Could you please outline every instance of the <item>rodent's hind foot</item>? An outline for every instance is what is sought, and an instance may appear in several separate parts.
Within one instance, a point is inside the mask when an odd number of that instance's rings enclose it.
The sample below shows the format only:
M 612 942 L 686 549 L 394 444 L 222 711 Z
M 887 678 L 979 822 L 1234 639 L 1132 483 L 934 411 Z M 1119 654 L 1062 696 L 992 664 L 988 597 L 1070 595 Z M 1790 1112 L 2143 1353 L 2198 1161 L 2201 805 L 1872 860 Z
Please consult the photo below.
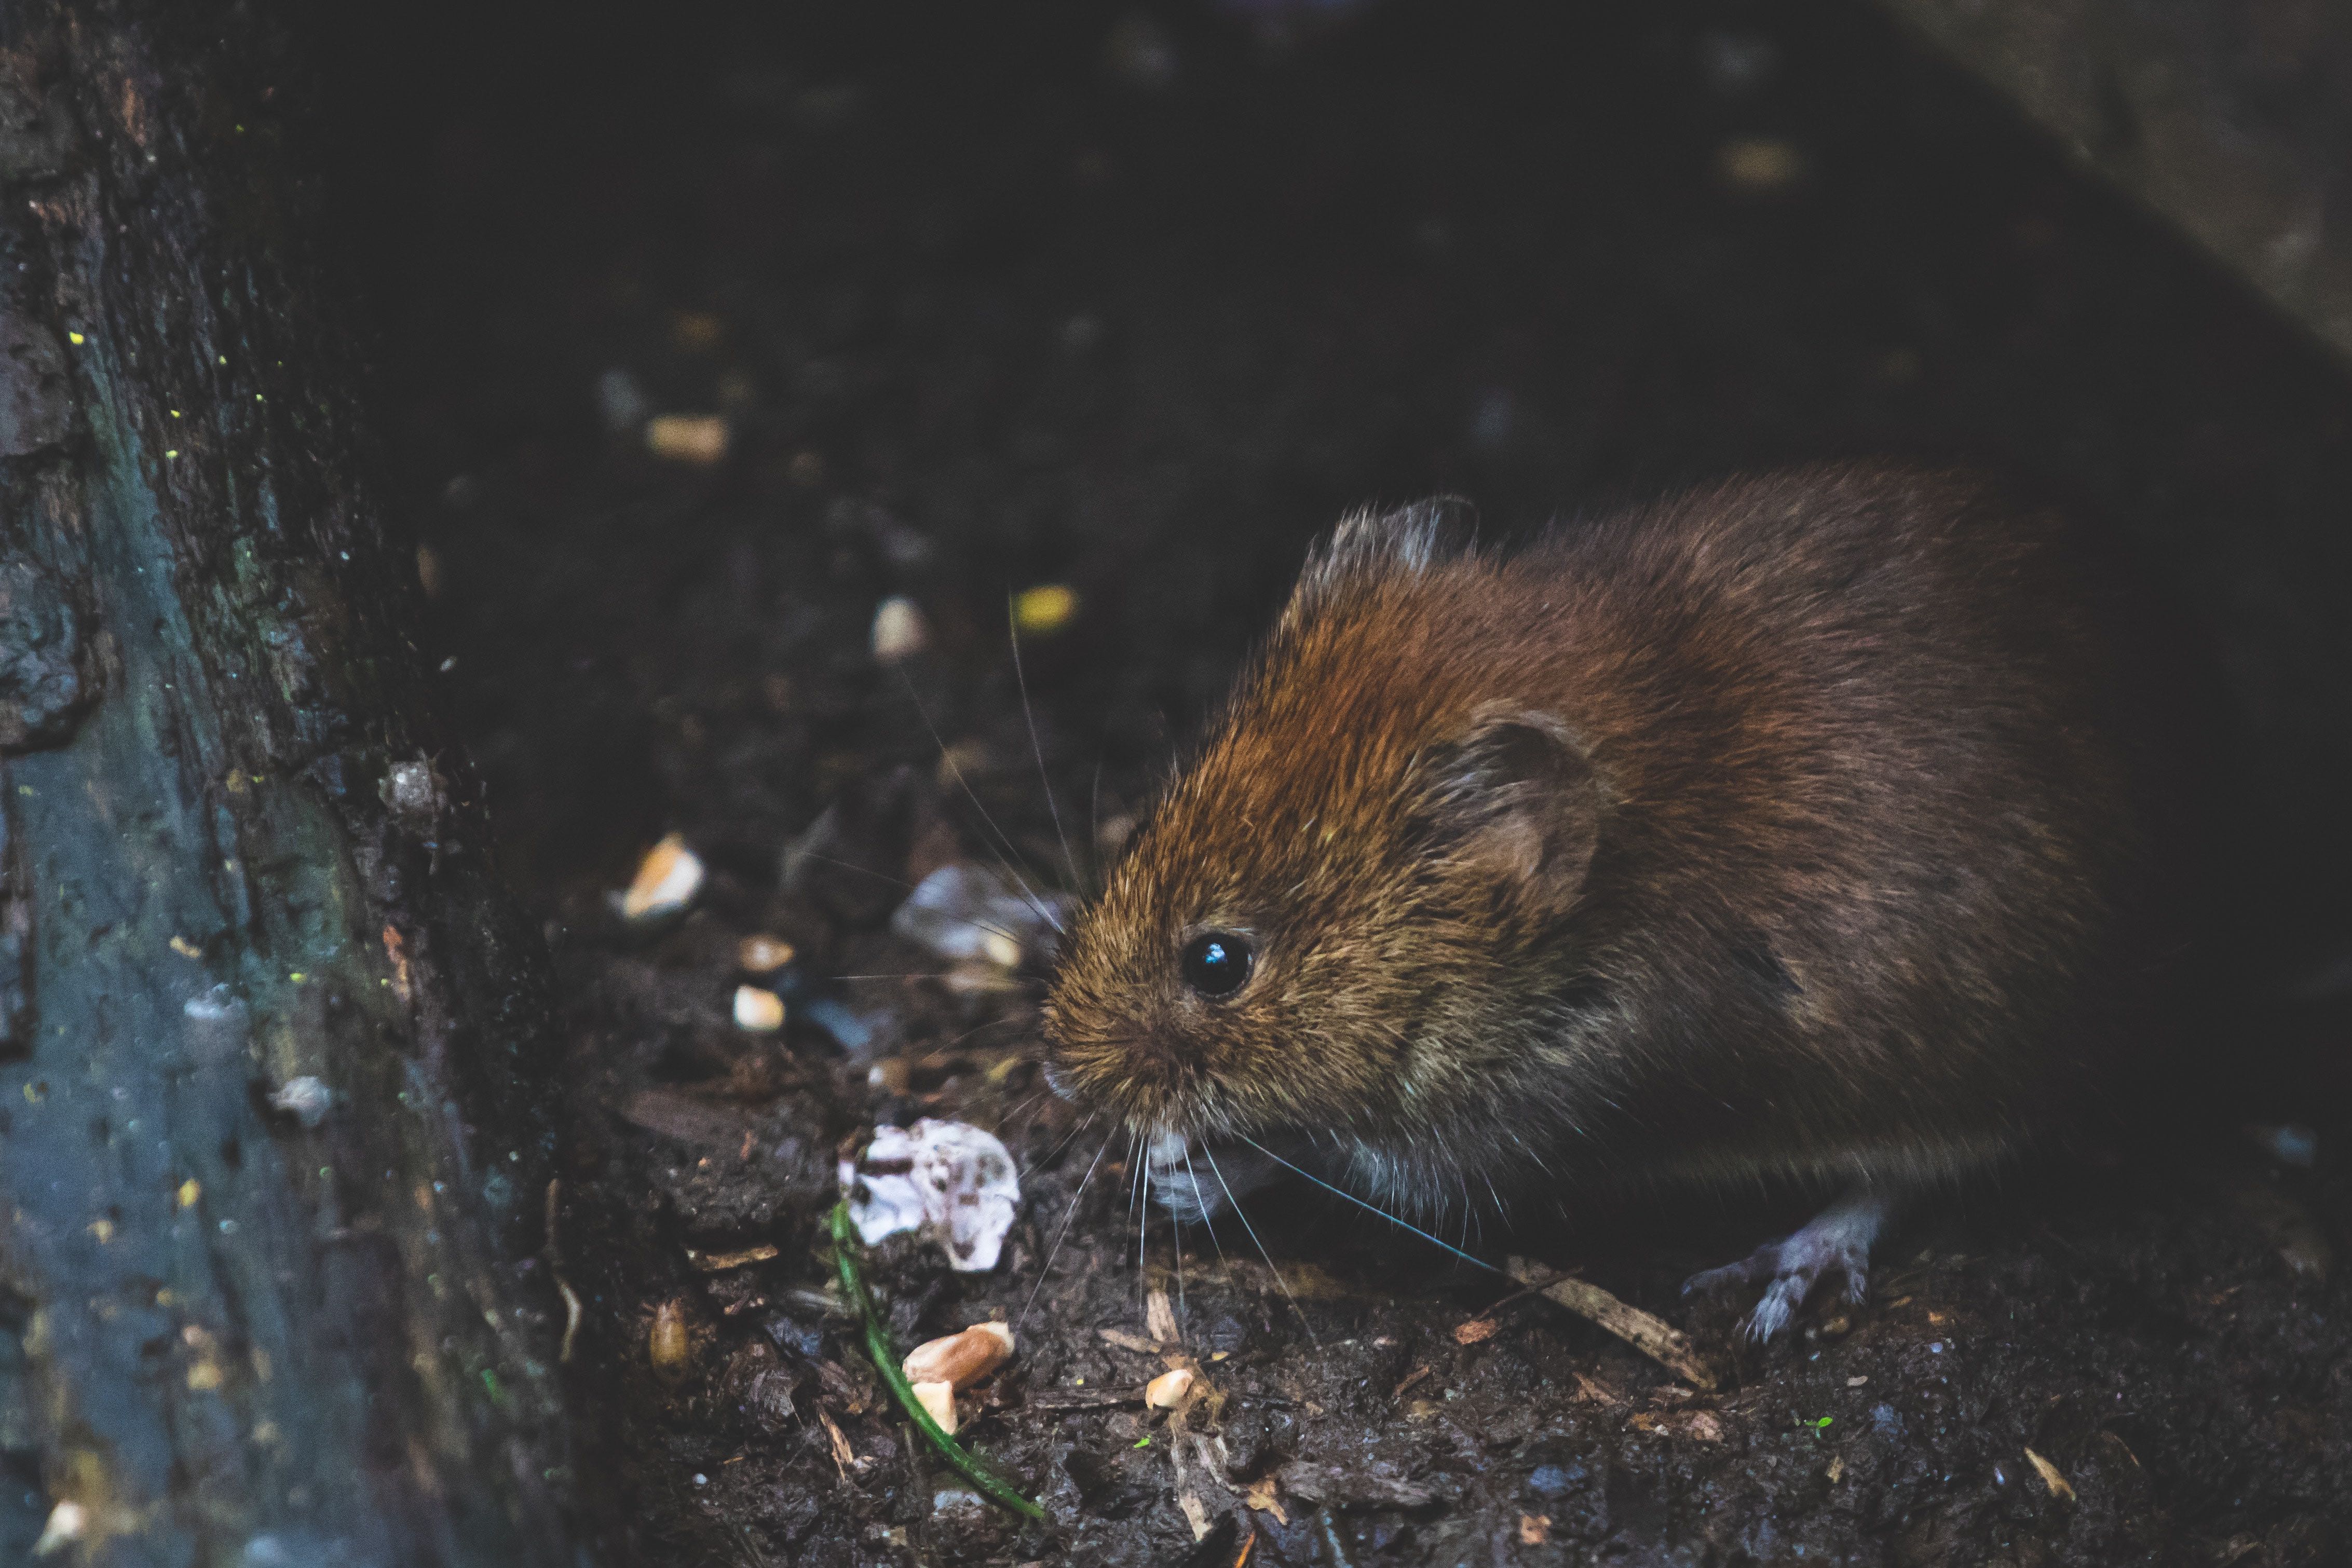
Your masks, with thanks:
M 1782 1332 L 1823 1275 L 1834 1272 L 1844 1276 L 1848 1301 L 1858 1303 L 1865 1295 L 1870 1249 L 1894 1214 L 1895 1205 L 1882 1191 L 1858 1186 L 1792 1235 L 1763 1245 L 1743 1260 L 1693 1275 L 1683 1286 L 1685 1295 L 1765 1284 L 1764 1293 L 1746 1321 L 1743 1333 L 1752 1343 L 1765 1343 Z

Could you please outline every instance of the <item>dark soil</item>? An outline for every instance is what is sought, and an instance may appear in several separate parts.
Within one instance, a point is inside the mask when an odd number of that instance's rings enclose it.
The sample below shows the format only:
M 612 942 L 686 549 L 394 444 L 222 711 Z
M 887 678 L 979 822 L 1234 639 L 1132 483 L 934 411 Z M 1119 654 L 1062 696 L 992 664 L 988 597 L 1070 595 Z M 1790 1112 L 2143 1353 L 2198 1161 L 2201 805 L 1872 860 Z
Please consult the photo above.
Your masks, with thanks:
M 1040 1291 L 1041 1263 L 1096 1150 L 1038 1082 L 1034 987 L 971 994 L 885 926 L 907 883 L 950 858 L 988 858 L 988 813 L 1043 879 L 1078 883 L 1059 849 L 1008 652 L 1006 594 L 1042 582 L 1076 588 L 1076 621 L 1024 648 L 1045 774 L 1090 866 L 1229 676 L 1317 530 L 1360 502 L 1457 492 L 1503 530 L 1706 472 L 1861 450 L 1975 455 L 2119 523 L 2200 609 L 2249 723 L 2232 788 L 2276 866 L 2260 907 L 2324 956 L 2352 847 L 2339 798 L 2352 717 L 2352 632 L 2334 610 L 2352 563 L 2352 396 L 2336 368 L 2157 226 L 2080 180 L 1996 105 L 1859 6 L 1392 3 L 1275 39 L 1232 16 L 1180 5 L 779 5 L 668 20 L 519 14 L 329 40 L 347 105 L 349 238 L 383 318 L 388 426 L 436 570 L 435 653 L 503 825 L 508 868 L 548 917 L 574 1041 L 557 1264 L 586 1305 L 573 1370 L 587 1489 L 617 1563 L 1538 1563 L 2327 1564 L 2352 1548 L 2352 1304 L 2326 1256 L 2349 1218 L 2340 1070 L 2252 1065 L 2287 1032 L 2340 1051 L 2343 1020 L 2257 1018 L 2222 1050 L 2322 1136 L 2315 1174 L 2268 1164 L 2223 1116 L 2191 1147 L 2072 1164 L 1921 1218 L 1884 1253 L 1866 1304 L 1822 1305 L 1708 1396 L 1538 1298 L 1456 1339 L 1515 1287 L 1299 1192 L 1268 1193 L 1251 1211 L 1295 1304 L 1244 1239 L 1138 1227 L 1120 1148 L 1105 1155 Z M 975 1401 L 965 1430 L 1030 1481 L 1051 1521 L 1034 1528 L 973 1502 L 896 1416 L 829 1299 L 816 1233 L 845 1136 L 925 1114 L 999 1128 L 1026 1167 L 1026 1210 L 1000 1271 L 967 1276 L 900 1242 L 867 1260 L 904 1344 L 995 1312 L 1021 1322 L 1019 1359 Z M 1801 1217 L 1801 1207 L 1681 1207 L 1514 1242 L 1729 1347 L 1732 1306 L 1685 1307 L 1675 1282 Z M 713 872 L 696 912 L 657 937 L 625 936 L 604 907 L 647 843 L 678 830 Z M 661 462 L 599 402 L 620 371 L 655 412 L 724 413 L 733 442 L 717 465 Z M 1149 1289 L 1181 1295 L 1182 1343 L 1213 1397 L 1155 1425 L 1132 1396 L 1172 1352 L 1134 1350 Z M 798 945 L 783 1034 L 745 1035 L 730 1020 L 737 939 L 761 930 Z M 902 591 L 923 605 L 935 643 L 901 675 L 868 654 L 877 602 Z M 647 1338 L 666 1302 L 687 1322 L 688 1366 L 657 1377 Z M 772 1258 L 711 1270 L 707 1255 L 772 1246 Z

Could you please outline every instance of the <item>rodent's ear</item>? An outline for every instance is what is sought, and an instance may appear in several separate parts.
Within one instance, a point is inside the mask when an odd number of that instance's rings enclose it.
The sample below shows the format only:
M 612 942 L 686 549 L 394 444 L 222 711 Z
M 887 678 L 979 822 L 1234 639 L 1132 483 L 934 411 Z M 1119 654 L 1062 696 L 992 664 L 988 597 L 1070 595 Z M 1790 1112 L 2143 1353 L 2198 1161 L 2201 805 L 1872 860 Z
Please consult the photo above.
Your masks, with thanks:
M 1382 513 L 1367 507 L 1349 515 L 1311 552 L 1298 582 L 1295 602 L 1307 603 L 1359 580 L 1384 575 L 1415 575 L 1442 561 L 1470 554 L 1475 547 L 1475 512 L 1467 502 L 1455 497 L 1436 497 Z
M 1521 709 L 1491 709 L 1479 714 L 1461 737 L 1430 752 L 1424 759 L 1416 822 L 1430 853 L 1458 863 L 1468 863 L 1495 877 L 1498 891 L 1517 891 L 1540 914 L 1563 915 L 1578 901 L 1597 847 L 1601 820 L 1601 791 L 1590 758 L 1569 727 L 1549 715 Z

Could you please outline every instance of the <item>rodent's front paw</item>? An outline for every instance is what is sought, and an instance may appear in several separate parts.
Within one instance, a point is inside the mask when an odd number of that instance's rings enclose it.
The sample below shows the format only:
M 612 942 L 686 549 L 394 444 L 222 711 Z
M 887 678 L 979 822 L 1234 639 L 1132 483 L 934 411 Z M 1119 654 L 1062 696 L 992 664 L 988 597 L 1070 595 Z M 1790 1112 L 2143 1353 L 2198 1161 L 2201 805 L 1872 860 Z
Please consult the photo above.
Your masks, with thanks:
M 1833 1271 L 1844 1275 L 1848 1301 L 1858 1303 L 1865 1297 L 1869 1250 L 1892 1211 L 1889 1201 L 1864 1189 L 1838 1201 L 1789 1237 L 1765 1244 L 1741 1261 L 1694 1274 L 1683 1286 L 1684 1294 L 1715 1293 L 1733 1288 L 1766 1284 L 1765 1291 L 1745 1323 L 1744 1333 L 1752 1343 L 1765 1343 L 1784 1330 L 1822 1277 Z

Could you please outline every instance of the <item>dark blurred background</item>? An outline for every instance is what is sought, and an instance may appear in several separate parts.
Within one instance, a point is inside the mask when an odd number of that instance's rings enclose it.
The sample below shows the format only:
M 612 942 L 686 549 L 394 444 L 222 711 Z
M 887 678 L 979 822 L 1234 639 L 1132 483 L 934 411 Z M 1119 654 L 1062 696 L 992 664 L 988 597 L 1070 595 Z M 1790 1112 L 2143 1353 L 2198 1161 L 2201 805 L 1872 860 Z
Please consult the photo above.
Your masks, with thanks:
M 1129 785 L 1161 764 L 1262 624 L 1309 536 L 1353 505 L 1451 490 L 1507 530 L 1688 476 L 1826 455 L 1887 452 L 1984 462 L 2121 527 L 2192 606 L 2181 639 L 2210 637 L 2252 738 L 2231 749 L 2232 793 L 2265 871 L 2245 916 L 2275 921 L 2282 974 L 2341 952 L 2352 823 L 2341 807 L 2352 669 L 2352 447 L 2341 367 L 2166 225 L 2074 170 L 2000 99 L 1859 0 L 1620 5 L 1412 0 L 1337 6 L 771 3 L 754 6 L 341 8 L 315 18 L 341 244 L 366 300 L 405 520 L 436 554 L 452 694 L 505 810 L 516 863 L 539 888 L 608 869 L 659 826 L 681 821 L 765 845 L 823 804 L 825 747 L 866 721 L 854 712 L 773 712 L 758 692 L 893 590 L 921 597 L 950 647 L 993 660 L 1008 589 L 1067 580 L 1087 608 L 1031 670 L 1061 765 Z M 720 413 L 732 435 L 722 463 L 661 463 L 637 436 L 647 412 Z

